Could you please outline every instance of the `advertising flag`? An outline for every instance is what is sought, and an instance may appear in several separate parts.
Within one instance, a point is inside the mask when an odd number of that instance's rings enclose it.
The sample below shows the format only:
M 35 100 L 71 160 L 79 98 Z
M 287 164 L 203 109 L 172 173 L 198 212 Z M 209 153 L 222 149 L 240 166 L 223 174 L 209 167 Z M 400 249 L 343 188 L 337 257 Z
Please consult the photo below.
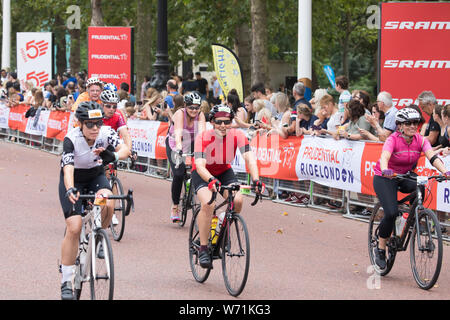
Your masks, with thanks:
M 232 50 L 222 45 L 218 44 L 213 44 L 212 46 L 214 65 L 218 80 L 221 87 L 225 96 L 226 96 L 231 89 L 235 89 L 237 91 L 240 101 L 244 101 L 243 92 L 243 78 L 242 74 L 239 60 Z

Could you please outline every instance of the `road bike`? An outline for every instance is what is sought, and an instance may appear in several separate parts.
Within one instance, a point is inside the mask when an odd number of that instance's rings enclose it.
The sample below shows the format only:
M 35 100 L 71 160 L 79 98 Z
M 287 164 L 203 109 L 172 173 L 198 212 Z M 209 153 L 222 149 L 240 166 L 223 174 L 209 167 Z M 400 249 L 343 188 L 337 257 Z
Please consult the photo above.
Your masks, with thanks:
M 228 191 L 226 199 L 220 204 L 215 206 L 213 216 L 217 216 L 216 214 L 218 210 L 226 205 L 226 209 L 218 236 L 215 232 L 210 232 L 208 243 L 208 250 L 211 257 L 211 261 L 218 259 L 222 259 L 222 272 L 226 288 L 229 294 L 236 297 L 242 292 L 246 284 L 248 276 L 250 261 L 250 242 L 248 230 L 246 224 L 242 215 L 235 212 L 233 203 L 235 195 L 241 188 L 249 188 L 249 186 L 241 186 L 237 184 L 233 184 L 228 186 L 221 186 L 221 192 Z M 200 205 L 195 209 L 189 231 L 189 254 L 191 271 L 196 281 L 202 283 L 206 281 L 213 267 L 205 268 L 201 267 L 199 261 L 200 237 L 198 228 L 197 219 L 200 209 Z M 258 201 L 262 199 L 261 195 L 256 194 L 255 199 L 251 205 L 254 206 Z M 214 192 L 209 203 L 210 205 L 215 201 L 217 194 Z
M 112 300 L 114 293 L 114 267 L 112 245 L 106 232 L 101 226 L 101 213 L 102 209 L 106 204 L 106 200 L 123 200 L 127 202 L 125 212 L 128 213 L 133 206 L 133 194 L 132 190 L 128 190 L 128 195 L 115 195 L 104 197 L 102 195 L 86 194 L 80 195 L 79 198 L 83 200 L 82 221 L 82 227 L 80 235 L 78 251 L 75 264 L 75 271 L 73 283 L 74 299 L 79 300 L 81 296 L 82 289 L 85 282 L 90 282 L 90 290 L 91 300 Z
M 398 208 L 399 216 L 408 213 L 405 226 L 398 235 L 395 225 L 391 236 L 387 242 L 387 265 L 385 269 L 380 269 L 375 262 L 375 251 L 378 247 L 379 237 L 379 225 L 384 216 L 384 212 L 380 203 L 376 204 L 369 221 L 368 236 L 368 247 L 370 260 L 376 272 L 382 276 L 387 275 L 391 270 L 394 264 L 397 252 L 402 251 L 406 251 L 409 243 L 411 240 L 410 253 L 410 263 L 414 279 L 420 288 L 427 290 L 433 287 L 438 279 L 441 268 L 443 256 L 443 244 L 441 227 L 438 219 L 435 213 L 423 205 L 426 198 L 426 188 L 428 181 L 436 180 L 438 183 L 449 179 L 443 176 L 433 176 L 427 177 L 417 176 L 414 174 L 408 173 L 395 175 L 393 179 L 397 179 L 401 180 L 408 179 L 416 182 L 416 190 L 398 201 Z
M 121 200 L 115 201 L 114 214 L 110 225 L 110 229 L 114 240 L 119 242 L 122 238 L 124 233 L 125 225 L 125 218 L 128 214 L 125 209 L 125 199 L 119 199 Z M 107 165 L 107 171 L 109 171 L 108 179 L 109 179 L 112 191 L 114 195 L 122 196 L 124 193 L 122 184 L 120 180 L 117 175 L 117 164 L 118 163 L 114 162 Z
M 182 154 L 182 160 L 185 164 L 185 172 L 183 180 L 183 184 L 181 193 L 180 198 L 181 207 L 180 214 L 180 219 L 177 224 L 181 227 L 183 227 L 187 220 L 187 214 L 190 209 L 194 213 L 196 206 L 194 198 L 195 196 L 193 191 L 191 187 L 191 180 L 192 158 L 193 154 Z M 176 161 L 175 167 L 178 168 L 179 164 L 182 164 L 178 161 Z

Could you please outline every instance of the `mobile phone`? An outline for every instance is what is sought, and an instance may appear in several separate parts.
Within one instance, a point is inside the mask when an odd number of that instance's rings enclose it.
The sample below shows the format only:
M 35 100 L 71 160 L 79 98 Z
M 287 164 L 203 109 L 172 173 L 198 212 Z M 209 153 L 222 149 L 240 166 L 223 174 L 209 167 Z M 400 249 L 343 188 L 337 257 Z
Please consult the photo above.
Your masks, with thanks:
M 142 101 L 138 101 L 137 100 L 136 105 L 140 105 L 139 106 L 143 104 L 143 102 Z

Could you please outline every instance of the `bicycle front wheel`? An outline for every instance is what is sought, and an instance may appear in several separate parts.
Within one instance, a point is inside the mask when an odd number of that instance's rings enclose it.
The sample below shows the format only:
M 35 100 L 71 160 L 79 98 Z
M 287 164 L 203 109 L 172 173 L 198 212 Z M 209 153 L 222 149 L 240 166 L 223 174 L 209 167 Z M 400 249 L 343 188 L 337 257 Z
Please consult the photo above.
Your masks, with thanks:
M 222 271 L 225 285 L 229 294 L 236 297 L 242 292 L 246 284 L 248 276 L 250 261 L 250 243 L 248 231 L 246 224 L 242 216 L 238 214 L 233 214 L 232 218 L 227 221 L 224 232 L 221 245 Z
M 110 228 L 114 241 L 120 241 L 123 236 L 125 225 L 125 199 L 120 200 L 115 200 L 114 213 L 110 226 Z M 121 182 L 117 177 L 113 177 L 111 183 L 112 187 L 112 191 L 114 195 L 123 195 L 123 188 Z
M 188 189 L 187 184 L 186 186 L 187 181 L 185 178 L 183 182 L 182 193 L 180 199 L 181 204 L 180 219 L 178 223 L 180 227 L 184 226 L 186 222 L 188 209 L 190 205 L 190 202 L 192 198 L 191 193 L 192 192 L 190 188 Z
M 384 216 L 384 212 L 383 208 L 379 202 L 375 206 L 371 216 L 369 220 L 368 235 L 368 249 L 370 261 L 374 269 L 379 275 L 384 276 L 388 274 L 391 270 L 394 264 L 396 256 L 396 252 L 395 248 L 388 247 L 386 259 L 386 268 L 382 269 L 376 264 L 375 259 L 375 250 L 377 250 L 379 241 L 379 227 L 380 223 Z
M 112 246 L 108 236 L 104 229 L 100 229 L 96 231 L 95 240 L 93 244 L 92 260 L 90 282 L 91 294 L 91 300 L 112 300 L 114 291 L 114 270 Z
M 443 244 L 441 229 L 439 221 L 433 211 L 429 209 L 418 210 L 419 230 L 417 230 L 417 226 L 415 222 L 412 234 L 410 252 L 410 261 L 414 279 L 420 288 L 427 290 L 434 286 L 439 276 L 442 264 Z
M 197 218 L 200 208 L 197 208 L 193 215 L 192 221 L 190 226 L 189 235 L 189 257 L 191 270 L 195 280 L 201 283 L 205 282 L 209 276 L 211 268 L 204 268 L 200 266 L 199 258 L 200 240 L 200 236 L 197 222 Z

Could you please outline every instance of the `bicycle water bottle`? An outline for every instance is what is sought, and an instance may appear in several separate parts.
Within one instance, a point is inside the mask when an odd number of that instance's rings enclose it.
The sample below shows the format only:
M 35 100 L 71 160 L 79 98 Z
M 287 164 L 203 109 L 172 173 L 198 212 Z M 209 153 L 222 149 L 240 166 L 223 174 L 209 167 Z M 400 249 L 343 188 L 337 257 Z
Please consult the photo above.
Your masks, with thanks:
M 218 236 L 217 232 L 216 234 L 216 229 L 218 222 L 218 218 L 215 214 L 213 218 L 212 217 L 211 230 L 210 234 L 211 242 L 213 245 L 216 244 Z
M 219 236 L 220 230 L 222 227 L 223 220 L 225 217 L 225 212 L 223 212 L 220 214 L 219 215 L 216 228 L 216 233 L 217 237 Z
M 408 218 L 409 214 L 406 212 L 399 216 L 397 217 L 395 222 L 396 228 L 396 232 L 397 236 L 401 237 L 403 235 L 404 229 L 406 225 L 406 222 Z
M 186 182 L 186 192 L 189 192 L 190 185 L 191 181 L 191 179 L 188 179 Z

